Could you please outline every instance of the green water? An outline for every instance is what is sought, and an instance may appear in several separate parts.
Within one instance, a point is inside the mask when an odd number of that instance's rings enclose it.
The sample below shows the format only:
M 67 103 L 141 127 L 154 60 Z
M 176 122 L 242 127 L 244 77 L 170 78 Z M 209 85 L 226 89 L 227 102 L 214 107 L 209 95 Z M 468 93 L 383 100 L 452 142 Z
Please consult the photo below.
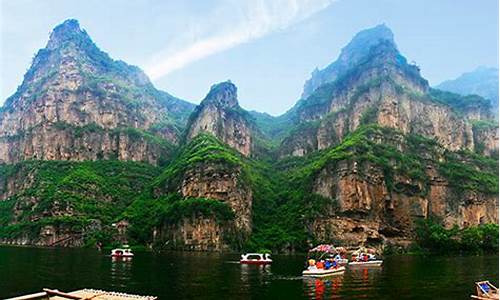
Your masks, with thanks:
M 304 260 L 304 256 L 273 256 L 274 264 L 266 267 L 258 266 L 247 266 L 237 263 L 238 255 L 226 254 L 188 253 L 173 252 L 157 254 L 140 252 L 130 261 L 114 261 L 105 253 L 82 249 L 47 249 L 0 247 L 0 298 L 40 291 L 44 287 L 55 288 L 65 291 L 70 291 L 86 287 L 151 295 L 155 295 L 162 299 L 441 299 L 468 299 L 474 288 L 474 282 L 486 279 L 498 284 L 498 256 L 434 257 L 394 256 L 385 258 L 383 267 L 379 269 L 365 269 L 347 270 L 344 274 L 325 279 L 304 279 L 300 276 Z

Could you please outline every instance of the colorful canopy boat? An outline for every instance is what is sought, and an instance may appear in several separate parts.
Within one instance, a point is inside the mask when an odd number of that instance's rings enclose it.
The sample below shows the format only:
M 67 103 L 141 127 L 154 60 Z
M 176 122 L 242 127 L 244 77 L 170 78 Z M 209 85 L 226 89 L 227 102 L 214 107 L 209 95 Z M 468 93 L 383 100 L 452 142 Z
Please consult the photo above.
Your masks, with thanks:
M 267 254 L 257 253 L 249 253 L 241 255 L 240 263 L 243 264 L 256 264 L 260 265 L 271 264 L 272 262 L 272 258 L 271 260 L 270 254 L 266 253 Z
M 476 295 L 471 295 L 472 300 L 473 299 L 490 300 L 498 300 L 499 298 L 499 291 L 497 287 L 496 287 L 488 281 L 483 281 L 479 282 L 476 282 Z
M 337 274 L 341 274 L 345 271 L 345 267 L 340 265 L 347 263 L 347 260 L 340 255 L 343 248 L 339 247 L 337 248 L 332 245 L 323 244 L 309 250 L 308 258 L 307 267 L 302 273 L 303 276 L 308 277 L 320 277 L 329 276 Z

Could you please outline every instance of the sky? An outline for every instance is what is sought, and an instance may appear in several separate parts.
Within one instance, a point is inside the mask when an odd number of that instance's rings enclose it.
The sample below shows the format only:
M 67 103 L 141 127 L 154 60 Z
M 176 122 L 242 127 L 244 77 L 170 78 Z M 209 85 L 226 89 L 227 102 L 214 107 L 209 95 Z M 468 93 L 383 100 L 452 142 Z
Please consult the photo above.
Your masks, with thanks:
M 498 0 L 242 0 L 184 1 L 136 0 L 123 1 L 119 0 L 0 0 L 0 104 L 17 89 L 37 50 L 45 46 L 52 28 L 68 18 L 76 18 L 98 46 L 112 57 L 140 67 L 148 74 L 156 87 L 182 99 L 198 104 L 205 96 L 211 85 L 229 79 L 237 85 L 240 105 L 246 109 L 278 115 L 292 107 L 300 97 L 304 83 L 316 67 L 322 68 L 335 60 L 342 49 L 358 31 L 384 23 L 393 30 L 396 42 L 403 55 L 420 66 L 422 75 L 434 85 L 481 66 L 498 66 Z

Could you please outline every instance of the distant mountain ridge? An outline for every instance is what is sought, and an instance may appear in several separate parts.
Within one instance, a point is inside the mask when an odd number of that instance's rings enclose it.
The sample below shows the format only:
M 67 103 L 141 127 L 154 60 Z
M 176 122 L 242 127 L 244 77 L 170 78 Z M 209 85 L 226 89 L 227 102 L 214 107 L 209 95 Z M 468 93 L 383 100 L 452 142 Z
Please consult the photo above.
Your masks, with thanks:
M 499 84 L 498 80 L 499 76 L 499 72 L 498 68 L 488 67 L 479 67 L 471 72 L 467 72 L 454 79 L 445 81 L 435 87 L 439 89 L 456 93 L 463 95 L 468 95 L 475 94 L 490 100 L 495 114 L 498 118 L 499 102 Z

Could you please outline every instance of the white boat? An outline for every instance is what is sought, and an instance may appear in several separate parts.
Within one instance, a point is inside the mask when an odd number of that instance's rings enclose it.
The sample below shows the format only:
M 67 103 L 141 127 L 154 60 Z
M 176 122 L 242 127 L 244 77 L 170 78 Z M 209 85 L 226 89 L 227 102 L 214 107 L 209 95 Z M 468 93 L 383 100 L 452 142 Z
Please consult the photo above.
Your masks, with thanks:
M 340 259 L 335 259 L 335 261 L 340 265 L 338 266 L 343 266 L 348 264 L 348 259 L 344 259 L 342 258 Z
M 131 250 L 130 248 L 116 248 L 111 251 L 111 256 L 114 257 L 125 257 L 123 258 L 133 257 L 134 255 Z
M 341 274 L 345 271 L 345 267 L 341 266 L 340 267 L 327 269 L 323 269 L 311 268 L 303 271 L 302 274 L 303 276 L 314 277 L 320 277 L 329 276 L 337 274 Z
M 266 253 L 267 254 L 257 253 L 249 253 L 241 255 L 240 263 L 243 264 L 259 264 L 257 265 L 271 264 L 272 262 L 272 258 L 271 260 L 270 254 Z
M 369 260 L 367 261 L 356 261 L 350 262 L 347 264 L 351 267 L 378 267 L 382 265 L 383 261 L 381 260 Z

